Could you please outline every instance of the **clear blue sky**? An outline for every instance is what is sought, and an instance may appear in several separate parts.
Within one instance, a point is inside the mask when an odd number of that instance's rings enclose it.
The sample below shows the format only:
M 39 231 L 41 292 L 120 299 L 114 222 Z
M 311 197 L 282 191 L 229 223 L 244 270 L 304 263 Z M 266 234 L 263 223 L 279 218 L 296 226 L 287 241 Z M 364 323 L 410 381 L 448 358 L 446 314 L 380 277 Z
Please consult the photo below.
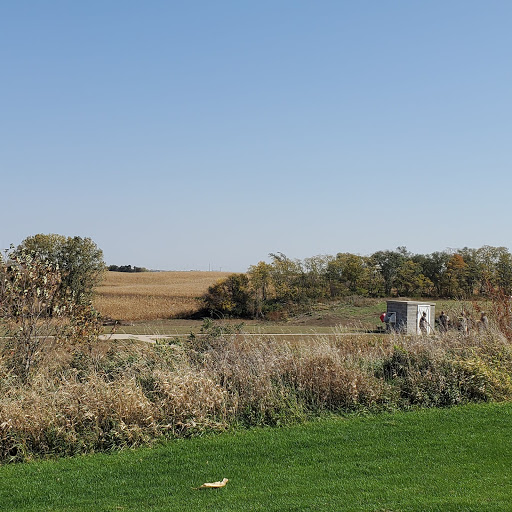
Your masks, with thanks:
M 1 248 L 39 232 L 91 237 L 103 251 L 107 264 L 131 264 L 155 269 L 243 271 L 277 251 L 297 259 L 340 252 L 364 254 L 405 245 L 412 252 L 425 254 L 450 248 L 490 245 L 511 247 L 510 210 L 512 183 L 512 4 L 509 0 L 353 1 L 256 0 L 146 1 L 89 0 L 85 2 L 20 0 L 0 2 L 0 100 Z

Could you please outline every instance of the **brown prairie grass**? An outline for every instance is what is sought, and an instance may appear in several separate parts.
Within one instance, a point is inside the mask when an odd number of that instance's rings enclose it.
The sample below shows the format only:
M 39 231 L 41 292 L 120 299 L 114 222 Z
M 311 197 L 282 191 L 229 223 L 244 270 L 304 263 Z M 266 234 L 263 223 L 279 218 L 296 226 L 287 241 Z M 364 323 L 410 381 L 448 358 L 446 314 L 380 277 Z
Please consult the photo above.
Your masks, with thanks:
M 90 351 L 76 346 L 55 345 L 51 364 L 42 365 L 30 381 L 20 382 L 0 357 L 0 461 L 25 460 L 37 455 L 63 455 L 136 446 L 163 437 L 199 435 L 204 432 L 224 430 L 237 425 L 275 425 L 299 421 L 317 414 L 354 411 L 360 412 L 457 405 L 471 401 L 512 400 L 512 347 L 509 340 L 493 326 L 488 330 L 467 335 L 457 331 L 429 336 L 406 336 L 398 334 L 357 336 L 340 333 L 336 336 L 283 340 L 271 335 L 247 336 L 239 331 L 212 324 L 200 336 L 158 345 L 131 342 L 95 344 Z
M 197 298 L 206 292 L 209 286 L 231 274 L 227 272 L 173 271 L 167 272 L 145 272 L 137 273 L 115 272 L 108 272 L 103 282 L 97 287 L 94 305 L 103 317 L 124 321 L 150 320 L 176 318 L 193 313 L 200 308 L 200 303 Z

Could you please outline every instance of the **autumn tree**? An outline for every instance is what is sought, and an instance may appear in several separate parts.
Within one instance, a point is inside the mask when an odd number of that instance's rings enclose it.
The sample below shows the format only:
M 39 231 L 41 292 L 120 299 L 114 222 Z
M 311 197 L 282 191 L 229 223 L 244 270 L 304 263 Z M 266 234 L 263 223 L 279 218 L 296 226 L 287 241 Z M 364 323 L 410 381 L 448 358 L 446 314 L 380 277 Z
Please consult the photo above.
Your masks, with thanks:
M 4 355 L 15 374 L 23 380 L 27 379 L 32 369 L 40 360 L 48 344 L 55 336 L 58 331 L 58 324 L 47 315 L 49 309 L 52 304 L 57 317 L 65 305 L 56 301 L 61 281 L 61 276 L 56 267 L 46 260 L 42 261 L 22 251 L 0 256 L 0 318 L 7 335 L 7 341 L 3 348 Z
M 463 298 L 467 297 L 468 291 L 468 266 L 461 254 L 456 253 L 451 256 L 447 264 L 446 271 L 444 274 L 442 282 L 443 296 L 455 298 Z
M 369 295 L 369 288 L 373 288 L 372 284 L 373 274 L 369 258 L 348 253 L 338 253 L 335 259 L 329 262 L 327 266 L 327 272 L 330 288 L 331 296 L 344 295 L 350 294 Z
M 270 299 L 271 287 L 271 266 L 265 262 L 261 261 L 256 265 L 250 266 L 247 273 L 252 291 L 253 292 L 255 316 L 258 317 L 263 316 L 265 304 Z
M 202 299 L 205 309 L 207 309 L 211 316 L 232 317 L 249 317 L 254 316 L 254 303 L 249 284 L 249 279 L 246 274 L 233 274 L 224 279 L 219 281 L 208 288 L 207 292 L 203 295 Z
M 275 291 L 275 299 L 283 304 L 288 303 L 300 302 L 302 298 L 299 292 L 301 277 L 304 271 L 300 260 L 292 260 L 282 253 L 271 253 L 270 256 L 272 260 L 270 264 L 270 273 L 271 281 Z
M 28 380 L 33 372 L 43 361 L 51 356 L 51 349 L 56 343 L 65 342 L 89 347 L 97 340 L 101 328 L 98 314 L 87 304 L 77 303 L 72 296 L 65 296 L 60 293 L 62 280 L 58 268 L 47 259 L 42 259 L 29 252 L 19 249 L 0 254 L 0 321 L 1 329 L 6 337 L 1 349 L 4 360 L 13 374 L 24 381 Z
M 391 296 L 398 274 L 400 267 L 405 260 L 407 260 L 407 251 L 404 247 L 400 247 L 395 251 L 379 251 L 372 254 L 371 257 L 379 271 L 384 282 L 384 292 L 386 296 Z
M 18 254 L 26 253 L 41 261 L 47 261 L 58 269 L 61 275 L 60 295 L 72 295 L 77 303 L 85 303 L 91 300 L 94 288 L 100 281 L 106 268 L 103 259 L 103 253 L 90 238 L 82 238 L 78 236 L 71 237 L 55 234 L 38 234 L 24 239 L 16 250 Z
M 433 282 L 422 273 L 422 268 L 420 264 L 408 259 L 401 264 L 395 283 L 398 295 L 403 296 L 418 296 L 427 295 L 431 293 L 433 286 Z

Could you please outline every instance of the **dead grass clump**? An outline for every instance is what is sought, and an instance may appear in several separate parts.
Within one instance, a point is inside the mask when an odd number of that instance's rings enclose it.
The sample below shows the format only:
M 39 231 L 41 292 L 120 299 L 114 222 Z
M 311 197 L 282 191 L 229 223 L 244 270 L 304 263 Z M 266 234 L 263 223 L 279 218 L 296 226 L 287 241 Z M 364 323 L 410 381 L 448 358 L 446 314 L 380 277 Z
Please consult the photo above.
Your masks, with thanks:
M 336 335 L 334 339 L 328 340 L 329 343 L 337 349 L 337 353 L 346 361 L 355 364 L 359 364 L 363 361 L 370 361 L 380 359 L 390 354 L 397 341 L 392 335 L 386 334 L 379 335 L 369 334 L 351 334 L 338 327 L 336 331 Z
M 10 393 L 0 400 L 1 435 L 0 444 L 0 454 L 3 460 L 24 460 L 36 454 L 40 456 L 49 455 L 71 455 L 85 452 L 133 446 L 146 443 L 158 433 L 153 418 L 153 405 L 144 395 L 133 379 L 121 379 L 115 382 L 108 382 L 97 375 L 91 375 L 87 381 L 83 382 L 68 378 L 58 382 L 47 382 L 45 387 L 41 387 L 41 381 L 34 387 L 13 388 Z
M 205 370 L 190 367 L 187 356 L 171 348 L 132 344 L 105 351 L 86 353 L 76 350 L 68 366 L 52 366 L 53 373 L 44 370 L 34 374 L 29 383 L 16 378 L 3 382 L 3 392 L 0 401 L 0 461 L 22 461 L 34 456 L 69 455 L 101 450 L 109 450 L 146 444 L 161 436 L 190 436 L 209 430 L 225 429 L 229 423 L 232 401 L 226 389 L 215 382 Z
M 135 424 L 145 427 L 153 426 L 153 405 L 144 394 L 142 389 L 137 384 L 136 379 L 130 376 L 123 376 L 113 381 L 109 381 L 99 374 L 91 373 L 86 381 L 80 381 L 72 379 L 62 381 L 55 394 L 57 407 L 64 415 L 69 423 L 75 430 L 82 431 L 90 429 L 95 430 L 106 431 L 112 423 L 128 425 Z
M 366 368 L 345 357 L 344 351 L 327 340 L 314 345 L 303 345 L 294 365 L 293 382 L 296 389 L 311 408 L 319 410 L 325 409 L 332 410 L 372 409 L 389 401 L 390 391 L 384 382 L 378 379 Z
M 374 410 L 415 407 L 449 406 L 472 401 L 512 398 L 512 359 L 509 341 L 498 331 L 474 333 L 470 337 L 454 331 L 447 334 L 435 336 L 407 336 L 398 334 L 385 337 L 386 343 L 376 344 L 375 340 L 381 338 L 340 336 L 335 339 L 329 338 L 311 341 L 299 340 L 289 343 L 263 336 L 256 339 L 241 335 L 221 336 L 216 344 L 211 342 L 205 350 L 201 363 L 207 371 L 215 375 L 218 382 L 237 398 L 237 415 L 245 422 L 270 423 L 325 410 L 350 410 L 359 409 Z
M 321 339 L 312 343 L 304 340 L 287 343 L 271 337 L 248 338 L 242 335 L 227 337 L 213 350 L 208 350 L 204 358 L 205 369 L 216 375 L 218 382 L 237 398 L 237 415 L 242 422 L 273 423 L 296 419 L 320 410 L 349 410 L 357 408 L 374 408 L 389 401 L 389 386 L 374 376 L 372 372 L 347 360 L 344 356 L 345 348 L 337 347 L 337 340 Z
M 293 350 L 292 345 L 271 336 L 248 337 L 241 334 L 222 335 L 222 340 L 216 344 L 210 343 L 210 347 L 215 346 L 215 349 L 209 348 L 205 352 L 202 365 L 231 396 L 233 401 L 235 421 L 248 425 L 276 425 L 305 418 L 305 411 L 288 379 L 288 368 L 293 365 Z
M 228 424 L 229 397 L 226 389 L 217 384 L 205 371 L 195 371 L 191 369 L 185 369 L 178 373 L 174 372 L 157 371 L 154 375 L 155 405 L 158 411 L 159 419 L 164 423 L 163 427 L 174 435 L 189 435 L 207 430 L 221 430 L 226 428 Z

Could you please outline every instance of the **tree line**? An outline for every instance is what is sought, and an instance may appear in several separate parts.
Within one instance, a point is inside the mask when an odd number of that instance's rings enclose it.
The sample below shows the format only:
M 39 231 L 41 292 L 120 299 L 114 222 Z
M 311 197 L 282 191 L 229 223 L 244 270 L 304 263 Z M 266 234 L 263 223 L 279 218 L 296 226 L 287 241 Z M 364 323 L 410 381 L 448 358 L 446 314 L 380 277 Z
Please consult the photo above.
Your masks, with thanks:
M 498 291 L 508 295 L 512 294 L 512 256 L 507 248 L 486 246 L 477 249 L 467 248 L 436 252 L 429 254 L 413 254 L 404 247 L 399 247 L 395 250 L 378 251 L 368 256 L 340 252 L 336 256 L 326 255 L 314 256 L 303 260 L 292 259 L 281 253 L 270 253 L 270 263 L 263 262 L 250 266 L 246 274 L 234 274 L 210 287 L 202 298 L 205 310 L 214 315 L 246 317 L 264 317 L 274 312 L 298 309 L 314 301 L 333 300 L 355 295 L 365 297 L 421 297 L 467 299 L 477 296 L 485 297 Z
M 129 265 L 120 265 L 122 266 L 114 265 L 110 265 L 107 267 L 108 271 L 124 272 L 131 273 L 148 272 L 148 269 L 144 267 L 141 267 Z

